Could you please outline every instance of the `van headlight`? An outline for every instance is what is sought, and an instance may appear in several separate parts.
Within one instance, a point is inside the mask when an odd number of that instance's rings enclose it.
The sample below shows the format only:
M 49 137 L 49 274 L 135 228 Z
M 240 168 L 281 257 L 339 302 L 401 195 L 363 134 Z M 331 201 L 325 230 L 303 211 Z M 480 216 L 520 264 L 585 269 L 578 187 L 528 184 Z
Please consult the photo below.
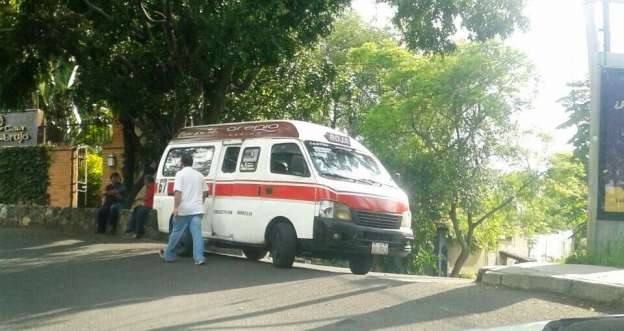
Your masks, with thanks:
M 351 219 L 351 213 L 349 208 L 344 204 L 338 202 L 327 200 L 321 200 L 320 203 L 318 217 L 348 221 L 352 220 Z
M 402 215 L 401 227 L 407 228 L 411 228 L 412 222 L 412 215 L 410 210 L 403 212 Z

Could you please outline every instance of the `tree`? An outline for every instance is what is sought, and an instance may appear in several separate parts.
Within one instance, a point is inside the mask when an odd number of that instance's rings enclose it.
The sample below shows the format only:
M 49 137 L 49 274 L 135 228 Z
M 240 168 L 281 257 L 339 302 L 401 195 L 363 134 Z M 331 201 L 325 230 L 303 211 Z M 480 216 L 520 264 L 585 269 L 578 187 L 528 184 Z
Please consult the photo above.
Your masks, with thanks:
M 453 50 L 456 46 L 452 39 L 456 34 L 459 28 L 466 33 L 469 40 L 481 42 L 498 37 L 504 39 L 517 29 L 527 29 L 528 21 L 522 12 L 525 4 L 525 0 L 467 0 L 463 1 L 451 0 L 432 1 L 392 0 L 385 1 L 395 6 L 398 11 L 392 20 L 402 33 L 409 48 L 413 50 L 422 50 L 432 52 L 444 52 Z
M 226 95 L 243 92 L 263 68 L 274 66 L 284 58 L 291 57 L 299 47 L 314 43 L 318 36 L 326 34 L 335 15 L 347 4 L 349 0 L 291 2 L 278 0 L 270 4 L 253 1 L 199 2 L 177 1 L 38 1 L 22 0 L 2 11 L 11 18 L 5 37 L 11 53 L 0 56 L 6 62 L 7 74 L 0 87 L 5 102 L 15 105 L 26 103 L 49 63 L 72 60 L 80 67 L 75 97 L 84 108 L 102 102 L 111 108 L 123 127 L 125 141 L 124 180 L 126 186 L 138 191 L 141 181 L 134 181 L 136 173 L 153 171 L 151 166 L 174 133 L 192 118 L 194 123 L 213 123 L 223 114 L 227 104 Z
M 261 118 L 289 118 L 314 122 L 344 129 L 351 133 L 355 133 L 361 112 L 377 100 L 377 95 L 370 90 L 378 84 L 377 77 L 374 73 L 375 68 L 370 68 L 365 64 L 352 62 L 349 56 L 350 50 L 369 42 L 377 44 L 392 42 L 391 35 L 385 31 L 366 25 L 356 13 L 348 12 L 333 23 L 332 33 L 312 47 L 300 49 L 292 59 L 286 59 L 275 68 L 261 71 L 248 91 L 237 96 L 232 96 L 232 107 L 228 113 L 226 120 L 245 120 Z
M 514 156 L 513 141 L 514 124 L 510 119 L 511 114 L 522 109 L 526 103 L 520 96 L 520 90 L 530 76 L 531 68 L 522 54 L 493 42 L 488 43 L 462 46 L 457 51 L 446 56 L 417 57 L 399 48 L 383 48 L 368 44 L 352 52 L 369 63 L 373 62 L 388 69 L 384 79 L 383 93 L 379 105 L 372 108 L 365 121 L 362 136 L 381 158 L 385 160 L 395 169 L 406 170 L 405 182 L 412 199 L 412 207 L 420 221 L 449 222 L 454 236 L 461 246 L 461 252 L 450 275 L 457 276 L 475 244 L 478 229 L 500 211 L 510 207 L 517 194 L 533 182 L 529 181 L 507 190 L 508 196 L 496 194 L 503 189 L 501 174 L 491 166 L 494 159 L 505 160 Z
M 124 139 L 124 184 L 136 193 L 141 185 L 140 174 L 154 171 L 152 165 L 172 135 L 186 123 L 214 123 L 220 119 L 245 118 L 245 113 L 231 114 L 229 103 L 247 89 L 263 70 L 270 70 L 328 33 L 335 16 L 348 4 L 350 0 L 273 1 L 269 3 L 248 0 L 219 2 L 174 0 L 109 1 L 101 0 L 0 0 L 0 41 L 3 46 L 0 52 L 0 98 L 7 107 L 26 108 L 32 104 L 31 96 L 41 82 L 47 82 L 47 68 L 56 66 L 58 62 L 74 61 L 80 68 L 75 93 L 75 105 L 92 112 L 94 105 L 103 105 L 110 108 L 123 127 Z M 496 36 L 504 37 L 516 28 L 525 26 L 521 10 L 522 0 L 456 1 L 407 1 L 387 0 L 398 9 L 395 22 L 403 32 L 408 45 L 414 49 L 429 51 L 441 51 L 451 49 L 453 45 L 449 38 L 455 33 L 454 24 L 457 19 L 473 39 L 481 40 Z M 349 91 L 351 80 L 337 80 L 339 88 Z M 345 93 L 329 94 L 330 100 L 342 101 Z M 335 115 L 344 113 L 343 109 L 334 107 L 334 125 L 339 120 Z M 303 107 L 316 108 L 317 104 L 296 104 L 296 111 Z
M 565 152 L 552 155 L 549 160 L 546 169 L 534 184 L 523 193 L 515 202 L 515 209 L 504 217 L 515 220 L 517 227 L 522 228 L 525 234 L 538 233 L 548 233 L 561 230 L 573 230 L 576 238 L 581 238 L 586 227 L 584 226 L 587 215 L 587 185 L 585 179 L 583 164 L 571 153 Z M 526 172 L 516 171 L 513 175 L 518 177 L 526 176 Z
M 569 142 L 574 146 L 574 157 L 583 164 L 584 172 L 584 178 L 587 179 L 588 174 L 588 170 L 590 135 L 590 115 L 591 111 L 590 96 L 590 84 L 588 80 L 568 83 L 570 90 L 567 96 L 560 99 L 559 103 L 565 107 L 568 114 L 568 120 L 557 127 L 560 128 L 568 128 L 572 127 L 576 128 L 576 132 Z

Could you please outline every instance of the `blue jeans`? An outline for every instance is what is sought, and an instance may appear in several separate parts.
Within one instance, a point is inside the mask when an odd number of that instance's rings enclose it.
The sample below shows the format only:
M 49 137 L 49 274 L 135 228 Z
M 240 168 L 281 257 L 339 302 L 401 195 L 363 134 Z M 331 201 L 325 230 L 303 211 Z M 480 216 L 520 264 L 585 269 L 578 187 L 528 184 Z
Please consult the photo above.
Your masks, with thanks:
M 204 246 L 201 230 L 201 226 L 203 214 L 198 214 L 194 215 L 187 215 L 174 217 L 172 231 L 169 236 L 169 241 L 164 253 L 164 259 L 170 263 L 176 259 L 175 248 L 187 227 L 189 228 L 193 243 L 193 257 L 196 263 L 200 263 L 204 261 L 204 254 L 203 256 Z

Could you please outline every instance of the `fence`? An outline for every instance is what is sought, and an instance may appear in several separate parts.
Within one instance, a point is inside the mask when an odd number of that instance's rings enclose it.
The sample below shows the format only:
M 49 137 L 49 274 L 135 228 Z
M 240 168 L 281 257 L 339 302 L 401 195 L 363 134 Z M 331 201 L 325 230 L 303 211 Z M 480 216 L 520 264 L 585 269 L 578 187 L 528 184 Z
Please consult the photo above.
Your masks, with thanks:
M 85 122 L 78 124 L 57 124 L 47 123 L 40 128 L 40 134 L 44 143 L 51 143 L 59 145 L 70 145 L 75 146 L 79 145 L 100 146 L 111 143 L 112 137 L 112 124 L 104 121 L 98 122 Z

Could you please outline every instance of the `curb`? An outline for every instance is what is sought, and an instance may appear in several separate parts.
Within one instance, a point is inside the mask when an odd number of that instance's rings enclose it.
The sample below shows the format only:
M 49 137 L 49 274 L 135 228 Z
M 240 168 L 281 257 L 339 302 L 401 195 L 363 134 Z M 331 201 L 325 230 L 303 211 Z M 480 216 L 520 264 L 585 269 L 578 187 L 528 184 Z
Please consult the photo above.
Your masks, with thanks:
M 533 275 L 529 274 L 501 272 L 494 268 L 480 268 L 477 281 L 487 285 L 494 286 L 504 287 L 512 289 L 538 291 L 562 295 L 573 298 L 611 305 L 624 305 L 624 286 L 620 286 L 575 279 L 546 275 Z

